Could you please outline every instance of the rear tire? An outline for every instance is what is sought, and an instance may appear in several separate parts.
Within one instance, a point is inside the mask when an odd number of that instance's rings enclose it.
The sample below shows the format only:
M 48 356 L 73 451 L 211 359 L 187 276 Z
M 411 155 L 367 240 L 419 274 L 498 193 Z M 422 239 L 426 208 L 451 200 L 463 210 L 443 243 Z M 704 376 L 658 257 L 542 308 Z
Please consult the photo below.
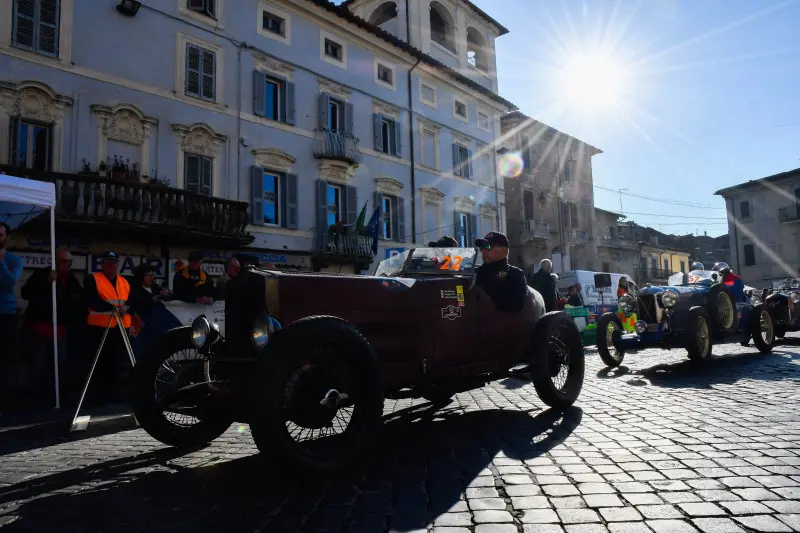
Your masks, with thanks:
M 714 338 L 732 330 L 737 327 L 737 311 L 735 303 L 729 289 L 726 285 L 720 283 L 711 287 L 708 298 L 708 314 L 710 333 L 713 339 Z
M 750 331 L 754 344 L 761 353 L 770 353 L 774 346 L 776 337 L 774 324 L 769 313 L 763 306 L 763 303 L 753 306 L 750 318 Z
M 614 347 L 613 338 L 617 332 L 621 335 L 623 328 L 620 318 L 614 312 L 609 312 L 602 315 L 598 321 L 596 345 L 601 359 L 609 369 L 617 367 L 623 362 L 625 351 Z M 609 330 L 613 328 L 612 338 L 612 342 L 609 346 Z
M 533 384 L 540 399 L 549 406 L 556 409 L 563 409 L 572 405 L 577 399 L 581 391 L 585 372 L 584 351 L 579 331 L 572 318 L 562 312 L 554 311 L 542 316 L 534 327 L 529 358 Z M 567 372 L 563 384 L 557 387 L 552 378 L 558 377 L 565 367 Z
M 684 341 L 689 359 L 693 361 L 706 361 L 711 359 L 712 355 L 712 342 L 711 327 L 709 322 L 708 313 L 701 307 L 697 306 L 690 309 L 686 328 Z
M 311 316 L 297 321 L 280 331 L 262 353 L 252 387 L 254 408 L 250 426 L 255 443 L 262 455 L 280 470 L 296 476 L 301 473 L 325 477 L 350 468 L 368 457 L 381 428 L 384 402 L 383 382 L 379 363 L 371 346 L 354 325 L 339 318 L 328 316 Z M 287 422 L 301 428 L 301 432 L 331 429 L 345 408 L 354 409 L 344 431 L 340 435 L 327 436 L 309 446 L 294 440 L 287 427 Z M 331 405 L 323 405 L 321 401 L 334 391 L 345 395 Z M 353 403 L 345 407 L 340 406 L 346 403 Z
M 183 327 L 170 330 L 154 342 L 150 349 L 142 356 L 138 358 L 132 372 L 133 395 L 132 402 L 132 410 L 140 426 L 153 438 L 165 444 L 181 449 L 195 449 L 209 443 L 224 433 L 233 422 L 233 418 L 221 410 L 207 410 L 196 424 L 189 426 L 181 425 L 171 421 L 165 416 L 163 408 L 157 403 L 155 387 L 156 380 L 163 363 L 182 350 L 195 350 L 191 343 L 191 327 Z M 193 360 L 187 364 L 197 365 Z M 181 370 L 175 374 L 177 379 Z

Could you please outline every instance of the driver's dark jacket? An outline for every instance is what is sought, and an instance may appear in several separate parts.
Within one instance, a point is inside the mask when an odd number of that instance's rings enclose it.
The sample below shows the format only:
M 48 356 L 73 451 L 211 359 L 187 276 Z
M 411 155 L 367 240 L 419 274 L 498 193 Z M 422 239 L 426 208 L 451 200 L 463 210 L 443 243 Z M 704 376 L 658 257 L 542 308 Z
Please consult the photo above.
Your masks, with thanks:
M 496 308 L 501 311 L 522 311 L 528 292 L 528 288 L 524 273 L 521 269 L 508 264 L 507 260 L 482 265 L 476 269 L 476 284 L 488 294 Z

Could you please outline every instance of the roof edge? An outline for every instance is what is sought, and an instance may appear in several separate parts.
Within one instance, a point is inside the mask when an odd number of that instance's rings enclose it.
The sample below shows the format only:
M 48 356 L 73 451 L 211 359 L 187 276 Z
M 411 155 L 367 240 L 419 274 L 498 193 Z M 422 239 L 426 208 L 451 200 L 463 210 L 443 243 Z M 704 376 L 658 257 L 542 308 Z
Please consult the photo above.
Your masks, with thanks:
M 530 125 L 537 123 L 557 134 L 563 135 L 571 138 L 579 142 L 594 152 L 592 155 L 597 155 L 603 153 L 603 150 L 592 145 L 565 132 L 563 132 L 554 127 L 539 120 L 531 117 L 517 109 L 509 112 L 502 116 L 501 117 L 501 122 L 517 118 L 530 122 Z
M 791 170 L 790 170 L 764 177 L 755 179 L 742 183 L 717 190 L 714 195 L 724 196 L 724 194 L 731 191 L 744 189 L 755 186 L 761 185 L 765 182 L 780 181 L 778 180 L 800 176 L 800 168 L 796 168 Z

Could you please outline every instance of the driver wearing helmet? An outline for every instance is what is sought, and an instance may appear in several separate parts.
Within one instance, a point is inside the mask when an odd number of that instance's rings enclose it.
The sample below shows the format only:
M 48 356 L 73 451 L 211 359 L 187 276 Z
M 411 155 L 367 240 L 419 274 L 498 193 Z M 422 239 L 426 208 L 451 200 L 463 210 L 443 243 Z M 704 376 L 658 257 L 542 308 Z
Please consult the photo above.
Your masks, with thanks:
M 698 261 L 691 263 L 691 266 L 690 271 L 701 270 L 705 270 L 705 267 L 702 262 L 696 262 Z
M 744 288 L 745 286 L 742 279 L 737 275 L 732 272 L 730 266 L 724 262 L 716 262 L 712 269 L 722 275 L 722 283 L 729 287 L 732 296 L 735 302 L 741 302 L 745 300 L 744 293 Z

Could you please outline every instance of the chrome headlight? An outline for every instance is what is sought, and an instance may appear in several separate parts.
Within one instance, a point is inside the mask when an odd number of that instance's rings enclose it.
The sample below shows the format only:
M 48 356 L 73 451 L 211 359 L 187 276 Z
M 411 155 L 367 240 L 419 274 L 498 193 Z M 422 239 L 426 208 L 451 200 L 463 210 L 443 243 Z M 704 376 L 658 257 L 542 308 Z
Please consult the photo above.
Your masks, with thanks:
M 275 329 L 273 322 L 267 314 L 264 314 L 255 320 L 252 331 L 252 340 L 255 347 L 259 349 L 266 345 L 269 341 L 270 337 L 274 333 Z
M 626 294 L 619 298 L 618 303 L 622 310 L 626 313 L 630 312 L 633 308 L 634 304 L 634 300 L 631 296 Z
M 191 326 L 191 344 L 197 349 L 199 349 L 206 345 L 212 328 L 207 318 L 203 315 L 196 317 Z
M 795 291 L 791 293 L 790 292 L 789 299 L 792 304 L 800 304 L 800 291 Z
M 753 305 L 757 305 L 762 303 L 761 297 L 755 294 L 751 294 L 750 297 L 750 303 Z
M 667 290 L 662 293 L 661 299 L 662 303 L 665 307 L 670 308 L 674 306 L 678 302 L 679 298 L 679 294 L 675 291 L 671 290 Z

